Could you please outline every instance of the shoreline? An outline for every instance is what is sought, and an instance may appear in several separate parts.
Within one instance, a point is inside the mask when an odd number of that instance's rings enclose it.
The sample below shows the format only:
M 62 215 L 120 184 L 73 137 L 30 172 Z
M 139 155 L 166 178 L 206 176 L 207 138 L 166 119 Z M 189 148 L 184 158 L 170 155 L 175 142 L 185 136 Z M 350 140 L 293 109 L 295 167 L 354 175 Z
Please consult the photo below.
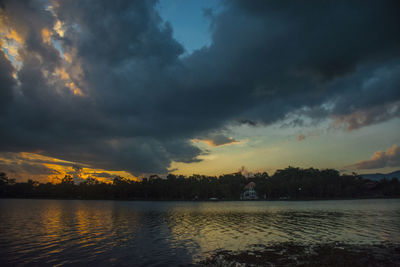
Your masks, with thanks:
M 393 199 L 400 199 L 400 196 L 394 196 L 392 197 L 368 197 L 346 198 L 321 198 L 309 199 L 311 198 L 303 199 L 272 199 L 250 200 L 229 199 L 213 200 L 197 200 L 175 199 L 96 199 L 74 198 L 40 198 L 32 197 L 34 198 L 24 197 L 0 197 L 0 199 L 12 199 L 35 200 L 72 200 L 95 201 L 119 201 L 142 202 L 210 202 L 214 203 L 221 202 L 296 202 L 327 201 L 364 200 L 380 200 L 384 199 L 388 200 Z
M 364 244 L 354 244 L 338 243 L 333 243 L 304 245 L 297 243 L 283 243 L 268 245 L 255 245 L 253 249 L 237 251 L 232 251 L 226 250 L 218 252 L 204 260 L 197 263 L 201 266 L 283 266 L 400 266 L 400 244 L 394 243 Z

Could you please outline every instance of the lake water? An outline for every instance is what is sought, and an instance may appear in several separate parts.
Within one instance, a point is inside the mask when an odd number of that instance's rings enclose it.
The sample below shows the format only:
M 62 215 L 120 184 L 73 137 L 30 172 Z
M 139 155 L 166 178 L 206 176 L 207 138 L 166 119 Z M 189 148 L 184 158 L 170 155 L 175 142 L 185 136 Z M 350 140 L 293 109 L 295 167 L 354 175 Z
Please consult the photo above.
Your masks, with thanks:
M 305 244 L 313 244 L 337 242 L 349 244 L 374 244 L 389 243 L 400 244 L 400 199 L 378 200 L 295 201 L 258 202 L 172 202 L 44 200 L 0 199 L 0 265 L 87 265 L 91 264 L 107 266 L 114 265 L 173 265 L 194 263 L 220 250 L 244 250 L 260 244 L 266 245 L 290 242 Z

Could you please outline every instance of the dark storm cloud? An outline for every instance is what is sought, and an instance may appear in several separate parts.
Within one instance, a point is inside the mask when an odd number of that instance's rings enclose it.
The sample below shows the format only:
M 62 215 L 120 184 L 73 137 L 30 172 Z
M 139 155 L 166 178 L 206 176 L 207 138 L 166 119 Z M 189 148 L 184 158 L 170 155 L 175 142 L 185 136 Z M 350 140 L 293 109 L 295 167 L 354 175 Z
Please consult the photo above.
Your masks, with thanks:
M 6 24 L 22 34 L 25 41 L 19 51 L 22 66 L 17 72 L 17 80 L 13 80 L 11 63 L 0 53 L 1 100 L 0 121 L 4 130 L 0 131 L 0 151 L 39 151 L 43 154 L 108 170 L 125 170 L 135 174 L 166 171 L 172 160 L 183 162 L 195 162 L 202 152 L 191 144 L 190 139 L 213 135 L 219 145 L 231 141 L 217 131 L 228 124 L 247 123 L 255 126 L 260 123 L 269 124 L 285 119 L 291 114 L 300 114 L 317 121 L 330 117 L 358 128 L 399 116 L 400 85 L 400 20 L 398 15 L 399 5 L 397 1 L 223 1 L 224 9 L 218 14 L 207 15 L 212 21 L 212 44 L 184 58 L 180 57 L 185 49 L 172 36 L 172 28 L 167 22 L 163 22 L 155 8 L 156 1 L 97 1 L 61 1 L 49 6 L 45 1 L 3 1 L 2 16 L 7 17 Z M 55 45 L 43 41 L 43 28 L 49 30 L 62 51 L 56 49 Z M 59 19 L 65 31 L 59 36 L 53 28 Z M 77 87 L 83 94 L 73 93 Z M 70 63 L 65 63 L 63 57 L 68 57 Z M 349 119 L 362 115 L 364 119 Z
M 349 113 L 361 108 L 386 104 L 400 98 L 398 75 L 390 75 L 391 69 L 399 67 L 400 22 L 395 10 L 399 9 L 397 1 L 374 2 L 368 1 L 298 1 L 294 3 L 273 1 L 237 1 L 230 5 L 227 11 L 215 18 L 213 40 L 213 44 L 210 48 L 196 53 L 189 60 L 199 69 L 194 73 L 208 72 L 205 76 L 226 79 L 225 95 L 237 86 L 247 94 L 243 97 L 236 91 L 232 91 L 247 104 L 243 112 L 253 119 L 257 119 L 269 123 L 281 118 L 287 113 L 305 106 L 315 108 L 326 102 L 334 102 L 334 113 Z M 376 80 L 368 91 L 367 79 Z M 235 87 L 229 85 L 230 80 Z
M 12 88 L 14 85 L 14 80 L 12 77 L 13 68 L 9 61 L 6 58 L 5 54 L 1 51 L 0 52 L 0 114 L 5 111 L 6 107 L 9 105 L 12 100 Z
M 161 20 L 154 8 L 154 2 L 119 2 L 108 6 L 107 2 L 92 1 L 78 4 L 74 1 L 65 1 L 53 11 L 66 26 L 65 37 L 58 36 L 58 41 L 62 43 L 66 52 L 70 53 L 74 63 L 70 68 L 82 68 L 81 75 L 71 79 L 77 84 L 87 85 L 83 90 L 89 97 L 76 96 L 59 81 L 50 80 L 47 73 L 53 73 L 59 68 L 63 68 L 59 51 L 40 40 L 42 28 L 53 29 L 54 20 L 38 27 L 41 23 L 28 24 L 26 20 L 38 20 L 37 15 L 44 10 L 36 8 L 39 2 L 18 5 L 12 1 L 5 3 L 5 11 L 16 16 L 8 22 L 10 26 L 29 34 L 21 56 L 23 65 L 18 74 L 19 85 L 15 102 L 9 111 L 13 116 L 1 118 L 8 129 L 1 132 L 2 142 L 0 146 L 3 151 L 28 151 L 41 150 L 47 155 L 85 163 L 114 170 L 127 170 L 134 173 L 151 172 L 165 172 L 171 160 L 188 162 L 195 161 L 200 150 L 190 145 L 187 140 L 174 139 L 162 140 L 152 138 L 152 134 L 163 138 L 163 128 L 158 129 L 157 120 L 160 114 L 145 114 L 153 108 L 152 95 L 159 89 L 150 87 L 153 80 L 160 84 L 166 81 L 165 77 L 157 78 L 158 72 L 177 58 L 184 48 L 171 38 L 171 27 L 167 24 L 161 26 Z M 51 15 L 49 11 L 45 11 L 45 15 Z

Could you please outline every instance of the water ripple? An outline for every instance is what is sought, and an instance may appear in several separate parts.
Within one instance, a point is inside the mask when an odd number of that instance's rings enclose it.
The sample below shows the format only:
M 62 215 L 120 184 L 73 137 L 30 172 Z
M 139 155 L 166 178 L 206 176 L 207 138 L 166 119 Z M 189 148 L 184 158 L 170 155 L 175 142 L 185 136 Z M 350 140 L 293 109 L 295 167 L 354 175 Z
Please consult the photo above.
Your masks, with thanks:
M 11 265 L 55 265 L 92 264 L 108 266 L 119 265 L 144 265 L 149 266 L 186 264 L 199 260 L 219 250 L 241 250 L 275 243 L 296 242 L 304 244 L 315 244 L 335 241 L 352 244 L 373 244 L 385 242 L 400 243 L 400 200 L 362 200 L 340 201 L 284 202 L 126 202 L 104 201 L 29 200 L 12 200 L 2 199 L 0 203 L 0 263 Z

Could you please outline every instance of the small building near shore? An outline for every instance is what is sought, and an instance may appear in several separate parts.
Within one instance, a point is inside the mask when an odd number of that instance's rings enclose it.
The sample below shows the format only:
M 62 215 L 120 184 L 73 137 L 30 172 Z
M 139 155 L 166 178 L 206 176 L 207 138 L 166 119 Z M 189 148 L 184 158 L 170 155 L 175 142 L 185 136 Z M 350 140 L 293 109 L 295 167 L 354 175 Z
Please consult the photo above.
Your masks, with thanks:
M 243 200 L 257 200 L 258 198 L 257 194 L 255 190 L 255 188 L 256 184 L 254 182 L 250 182 L 244 187 L 244 191 L 241 194 L 240 199 Z

